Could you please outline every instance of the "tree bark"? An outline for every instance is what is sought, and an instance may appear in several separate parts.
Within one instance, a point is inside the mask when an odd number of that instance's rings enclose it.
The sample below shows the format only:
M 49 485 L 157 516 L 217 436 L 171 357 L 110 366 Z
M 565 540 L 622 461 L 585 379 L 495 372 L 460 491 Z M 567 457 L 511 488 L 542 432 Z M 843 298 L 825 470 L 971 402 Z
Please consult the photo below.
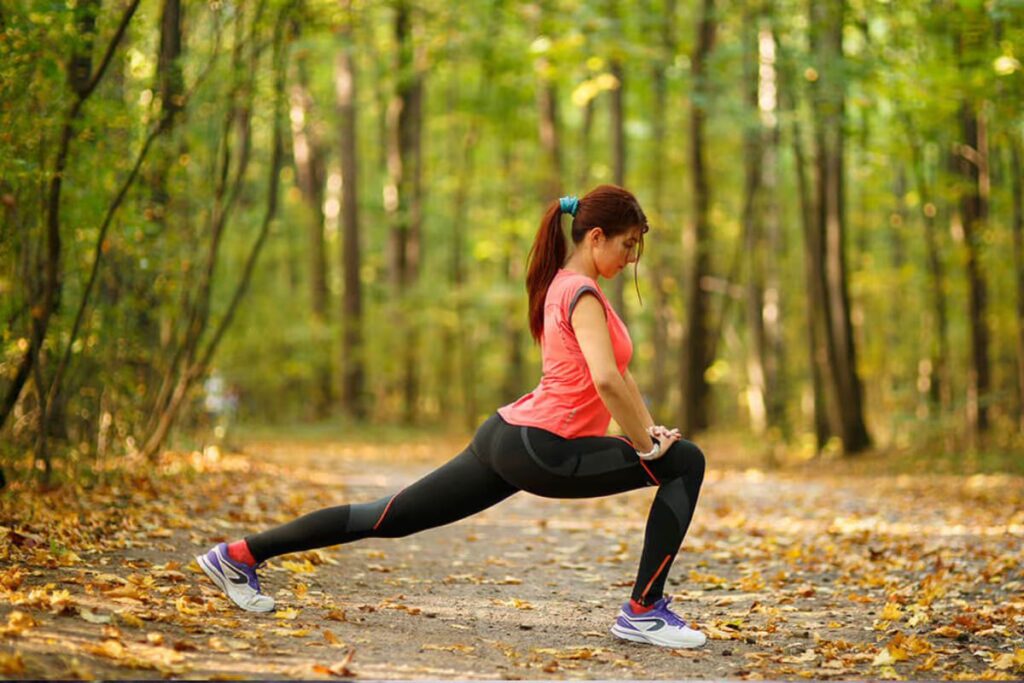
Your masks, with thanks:
M 667 135 L 666 113 L 668 109 L 668 90 L 666 70 L 675 52 L 676 44 L 673 32 L 676 10 L 676 0 L 666 0 L 662 8 L 649 8 L 652 13 L 660 11 L 662 17 L 658 48 L 659 54 L 655 60 L 651 76 L 654 104 L 651 112 L 652 144 L 650 152 L 653 158 L 651 184 L 654 223 L 652 234 L 666 234 L 665 169 L 667 164 L 665 140 Z M 670 297 L 665 285 L 670 277 L 664 256 L 668 249 L 657 247 L 649 253 L 652 274 L 654 307 L 652 333 L 652 342 L 654 350 L 654 362 L 651 369 L 651 412 L 655 415 L 668 415 L 669 384 L 672 373 L 664 371 L 669 359 L 669 340 L 668 329 L 672 316 Z
M 815 202 L 807 175 L 807 156 L 804 145 L 804 135 L 799 120 L 799 102 L 794 61 L 781 48 L 781 44 L 775 39 L 775 44 L 779 46 L 780 66 L 779 94 L 783 109 L 788 112 L 790 123 L 789 127 L 799 201 L 801 229 L 804 243 L 804 281 L 807 294 L 806 313 L 808 353 L 812 387 L 812 418 L 817 452 L 823 450 L 831 435 L 830 424 L 834 421 L 829 417 L 825 394 L 825 377 L 828 373 L 827 345 L 825 339 L 827 331 L 824 313 L 824 270 L 821 243 L 816 227 L 816 211 Z
M 964 231 L 964 242 L 968 284 L 968 322 L 971 334 L 971 354 L 968 375 L 967 409 L 968 425 L 973 436 L 988 431 L 989 369 L 987 307 L 988 297 L 979 259 L 981 238 L 988 212 L 988 158 L 985 141 L 985 121 L 981 114 L 981 106 L 970 82 L 975 71 L 982 66 L 983 43 L 988 32 L 983 8 L 962 5 L 956 15 L 955 49 L 959 71 L 964 82 L 959 117 L 961 140 L 956 147 L 956 169 L 961 177 L 961 192 L 959 196 L 959 211 Z
M 1017 338 L 1016 342 L 1018 405 L 1018 430 L 1024 434 L 1024 174 L 1022 174 L 1022 146 L 1019 133 L 1011 133 L 1011 192 L 1013 199 L 1012 233 L 1013 237 L 1013 262 L 1016 281 Z
M 388 108 L 388 185 L 385 191 L 385 207 L 391 219 L 392 282 L 396 297 L 403 309 L 398 327 L 401 333 L 403 418 L 407 424 L 416 422 L 419 385 L 417 371 L 419 333 L 414 310 L 408 299 L 419 270 L 421 207 L 421 147 L 420 136 L 422 116 L 423 74 L 416 62 L 412 31 L 411 9 L 405 1 L 399 1 L 396 6 L 394 33 L 397 48 L 396 71 L 397 82 L 395 91 Z
M 327 336 L 328 307 L 327 262 L 324 233 L 324 211 L 325 171 L 322 148 L 313 125 L 313 102 L 309 87 L 308 70 L 305 55 L 299 55 L 296 60 L 294 80 L 290 89 L 290 116 L 292 139 L 292 154 L 297 185 L 306 205 L 309 218 L 307 224 L 309 255 L 308 265 L 311 309 L 311 321 L 314 332 L 314 355 L 315 391 L 312 408 L 316 417 L 321 418 L 327 415 L 333 399 L 331 362 L 329 354 L 321 355 L 319 348 Z M 296 33 L 299 29 L 296 24 L 293 28 Z
M 340 121 L 340 150 L 342 185 L 342 220 L 341 261 L 344 285 L 342 301 L 342 397 L 345 410 L 356 419 L 364 419 L 368 413 L 365 392 L 365 359 L 363 345 L 362 289 L 360 276 L 361 260 L 358 193 L 357 120 L 357 74 L 354 59 L 354 16 L 351 0 L 342 0 L 343 13 L 335 71 L 336 103 Z
M 986 319 L 987 299 L 986 285 L 979 261 L 981 235 L 987 215 L 987 199 L 983 192 L 983 183 L 987 176 L 987 161 L 982 143 L 983 123 L 975 104 L 969 100 L 962 102 L 959 116 L 962 140 L 957 162 L 964 185 L 960 197 L 960 216 L 963 228 L 968 286 L 968 322 L 970 334 L 970 352 L 968 376 L 967 411 L 968 425 L 974 435 L 988 431 L 989 356 L 988 351 L 989 330 Z
M 609 93 L 610 120 L 613 156 L 613 183 L 621 187 L 626 187 L 626 169 L 627 157 L 624 116 L 624 99 L 625 77 L 622 58 L 614 48 L 609 63 L 609 71 L 618 83 Z M 624 292 L 626 279 L 624 270 L 623 277 L 614 278 L 611 289 L 611 300 L 616 311 L 624 322 L 628 322 L 626 313 Z M 610 0 L 609 12 L 615 34 L 621 34 L 621 23 L 617 0 Z
M 767 387 L 765 369 L 764 279 L 765 246 L 764 242 L 762 182 L 763 170 L 763 154 L 759 99 L 760 73 L 760 38 L 759 34 L 760 12 L 747 8 L 743 16 L 742 38 L 744 75 L 743 84 L 747 123 L 744 132 L 744 149 L 745 175 L 743 212 L 742 216 L 744 249 L 746 261 L 746 317 L 748 338 L 746 348 L 747 389 L 746 393 L 748 413 L 752 432 L 761 437 L 768 429 L 767 401 Z
M 707 62 L 714 45 L 716 26 L 714 0 L 702 0 L 692 64 L 693 94 L 691 98 L 690 143 L 690 161 L 694 215 L 684 240 L 684 247 L 692 254 L 690 271 L 687 278 L 687 314 L 681 363 L 681 428 L 684 434 L 692 435 L 706 428 L 709 422 L 709 388 L 705 375 L 709 362 L 707 349 L 709 341 L 708 304 L 706 292 L 702 288 L 702 281 L 710 272 L 710 226 L 709 222 L 710 188 L 705 159 L 705 120 L 707 113 L 708 83 Z
M 816 230 L 822 242 L 820 252 L 824 257 L 824 314 L 827 330 L 825 338 L 829 368 L 825 386 L 829 391 L 829 413 L 833 419 L 831 430 L 841 438 L 844 453 L 851 455 L 867 449 L 871 443 L 863 420 L 862 389 L 856 366 L 856 353 L 851 322 L 845 258 L 844 145 L 843 123 L 845 108 L 842 38 L 846 0 L 811 1 L 810 5 L 812 49 L 816 58 L 819 76 L 814 84 L 816 205 Z

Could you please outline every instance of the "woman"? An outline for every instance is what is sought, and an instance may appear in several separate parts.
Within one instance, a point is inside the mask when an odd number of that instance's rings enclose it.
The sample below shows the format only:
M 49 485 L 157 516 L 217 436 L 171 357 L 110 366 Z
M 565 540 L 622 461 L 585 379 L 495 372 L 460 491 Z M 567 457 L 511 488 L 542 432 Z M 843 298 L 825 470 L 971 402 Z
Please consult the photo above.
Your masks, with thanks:
M 223 542 L 196 559 L 207 575 L 241 608 L 251 611 L 271 611 L 275 600 L 261 593 L 255 568 L 271 557 L 373 537 L 398 537 L 457 521 L 492 506 L 521 490 L 545 497 L 572 498 L 604 496 L 648 486 L 658 486 L 648 518 L 640 564 L 630 600 L 623 605 L 610 631 L 619 638 L 675 648 L 703 646 L 706 637 L 668 609 L 671 598 L 663 594 L 666 578 L 693 515 L 704 473 L 704 456 L 698 448 L 675 431 L 655 424 L 628 369 L 633 347 L 627 330 L 596 282 L 599 275 L 609 280 L 641 256 L 647 221 L 634 195 L 621 188 L 604 184 L 582 198 L 565 197 L 549 206 L 530 254 L 527 279 L 531 333 L 543 350 L 543 376 L 537 389 L 499 410 L 480 427 L 469 446 L 452 460 L 396 494 L 369 503 L 342 505 L 313 512 L 283 525 L 228 544 Z M 569 257 L 560 218 L 567 213 L 572 219 L 573 252 Z M 605 436 L 612 416 L 627 437 Z

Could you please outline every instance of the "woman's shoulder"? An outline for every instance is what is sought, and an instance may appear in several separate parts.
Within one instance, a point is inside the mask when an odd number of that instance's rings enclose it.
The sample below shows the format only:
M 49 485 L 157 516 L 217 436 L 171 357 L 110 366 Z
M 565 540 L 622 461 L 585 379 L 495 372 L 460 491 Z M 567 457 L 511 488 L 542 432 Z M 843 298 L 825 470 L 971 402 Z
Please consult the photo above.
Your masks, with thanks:
M 586 275 L 562 269 L 557 275 L 549 290 L 548 304 L 557 304 L 565 310 L 571 310 L 582 296 L 587 292 L 591 292 L 604 302 L 604 295 L 596 281 Z

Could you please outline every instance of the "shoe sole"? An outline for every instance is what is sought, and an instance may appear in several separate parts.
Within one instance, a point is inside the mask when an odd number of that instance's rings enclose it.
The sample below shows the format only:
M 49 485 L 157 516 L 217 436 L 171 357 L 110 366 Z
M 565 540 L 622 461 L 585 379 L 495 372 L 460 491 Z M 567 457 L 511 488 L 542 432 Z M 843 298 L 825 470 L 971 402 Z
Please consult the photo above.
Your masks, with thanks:
M 627 631 L 619 628 L 617 623 L 610 628 L 610 633 L 618 638 L 634 642 L 654 645 L 663 647 L 679 649 L 695 649 L 703 646 L 706 642 L 706 638 L 700 642 L 681 643 L 667 642 L 649 634 L 632 631 Z
M 197 563 L 204 572 L 223 592 L 237 607 L 246 611 L 253 612 L 267 612 L 274 611 L 273 606 L 269 609 L 254 609 L 241 604 L 234 599 L 227 587 L 224 578 L 209 563 L 205 555 L 197 555 L 195 558 Z

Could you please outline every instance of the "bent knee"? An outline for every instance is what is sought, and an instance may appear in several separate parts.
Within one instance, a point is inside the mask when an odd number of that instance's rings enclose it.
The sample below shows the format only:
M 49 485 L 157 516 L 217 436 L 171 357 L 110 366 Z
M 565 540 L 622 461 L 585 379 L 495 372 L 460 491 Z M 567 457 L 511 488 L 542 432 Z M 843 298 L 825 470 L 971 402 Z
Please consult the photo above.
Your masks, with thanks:
M 702 450 L 691 441 L 681 440 L 672 445 L 665 457 L 670 459 L 669 461 L 677 475 L 692 479 L 703 480 L 706 464 L 706 459 Z

